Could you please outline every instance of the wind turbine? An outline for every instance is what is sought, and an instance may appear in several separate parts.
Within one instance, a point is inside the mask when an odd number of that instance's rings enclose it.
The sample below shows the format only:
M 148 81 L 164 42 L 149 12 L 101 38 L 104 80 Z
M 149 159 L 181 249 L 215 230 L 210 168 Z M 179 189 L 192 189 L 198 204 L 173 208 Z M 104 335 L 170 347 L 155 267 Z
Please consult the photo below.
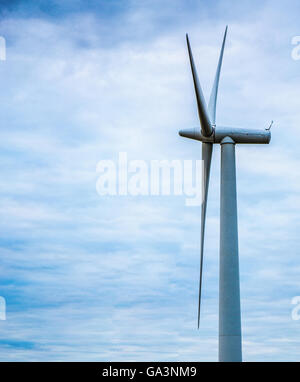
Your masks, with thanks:
M 214 82 L 207 108 L 198 77 L 188 36 L 186 34 L 187 45 L 195 92 L 200 123 L 200 128 L 179 130 L 179 135 L 202 142 L 203 178 L 204 185 L 203 190 L 203 199 L 201 215 L 200 271 L 198 313 L 198 329 L 200 322 L 200 316 L 204 239 L 206 212 L 209 181 L 213 144 L 221 144 L 221 179 L 220 202 L 220 263 L 219 286 L 219 362 L 242 362 L 241 322 L 239 274 L 238 241 L 237 207 L 236 188 L 235 144 L 269 144 L 271 136 L 269 129 L 259 130 L 225 127 L 216 125 L 216 106 L 219 82 L 227 30 L 226 26 Z

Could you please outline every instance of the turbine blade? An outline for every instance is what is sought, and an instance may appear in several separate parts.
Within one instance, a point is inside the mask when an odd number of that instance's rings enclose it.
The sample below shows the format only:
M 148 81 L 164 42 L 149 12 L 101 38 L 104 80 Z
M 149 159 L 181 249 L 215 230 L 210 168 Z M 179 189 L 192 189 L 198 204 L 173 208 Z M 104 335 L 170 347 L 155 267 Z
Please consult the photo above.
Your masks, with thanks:
M 187 45 L 192 73 L 197 102 L 198 111 L 201 127 L 201 129 L 202 135 L 207 137 L 211 135 L 213 131 L 212 128 L 207 109 L 205 101 L 200 84 L 198 78 L 196 69 L 189 40 L 187 33 L 186 35 Z
M 227 32 L 227 26 L 226 26 L 223 40 L 221 49 L 217 68 L 213 86 L 210 97 L 209 102 L 208 108 L 210 117 L 213 125 L 216 121 L 216 107 L 218 90 L 220 74 L 222 63 L 224 49 Z
M 200 271 L 199 288 L 198 311 L 198 330 L 200 323 L 200 313 L 201 299 L 202 277 L 203 263 L 204 241 L 205 225 L 208 190 L 211 162 L 212 155 L 213 145 L 212 143 L 202 143 L 202 160 L 204 161 L 203 166 L 204 164 L 203 173 L 203 200 L 201 210 L 201 231 L 200 254 Z

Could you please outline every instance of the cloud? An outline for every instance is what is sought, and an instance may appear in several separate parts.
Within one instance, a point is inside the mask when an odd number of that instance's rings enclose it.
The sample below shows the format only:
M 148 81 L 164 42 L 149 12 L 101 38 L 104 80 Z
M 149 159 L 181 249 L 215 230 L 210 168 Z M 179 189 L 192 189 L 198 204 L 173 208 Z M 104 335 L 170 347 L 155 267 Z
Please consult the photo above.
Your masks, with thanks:
M 96 192 L 96 163 L 102 159 L 117 159 L 119 151 L 127 151 L 129 159 L 200 159 L 200 148 L 196 142 L 182 140 L 176 133 L 180 128 L 198 125 L 192 82 L 187 59 L 184 34 L 189 31 L 200 78 L 207 96 L 209 92 L 225 24 L 229 23 L 228 43 L 226 47 L 218 103 L 217 122 L 226 125 L 264 128 L 274 118 L 272 145 L 261 147 L 239 146 L 237 152 L 241 285 L 245 360 L 294 360 L 298 357 L 297 323 L 291 319 L 291 298 L 299 293 L 297 258 L 299 222 L 297 218 L 299 178 L 297 83 L 299 64 L 291 59 L 290 38 L 297 33 L 296 2 L 284 7 L 278 2 L 242 3 L 232 1 L 230 6 L 217 1 L 209 5 L 180 2 L 146 2 L 133 2 L 125 11 L 120 4 L 114 8 L 99 9 L 91 2 L 88 7 L 75 6 L 57 13 L 34 11 L 29 15 L 16 8 L 3 16 L 1 33 L 7 38 L 7 60 L 0 65 L 2 88 L 0 95 L 2 124 L 0 144 L 0 213 L 3 218 L 0 223 L 1 273 L 1 293 L 7 300 L 7 320 L 1 322 L 0 360 L 93 360 L 137 360 L 142 361 L 217 360 L 218 296 L 219 179 L 219 148 L 215 147 L 209 198 L 204 270 L 203 317 L 200 333 L 196 329 L 200 215 L 199 208 L 185 208 L 184 197 L 99 197 Z

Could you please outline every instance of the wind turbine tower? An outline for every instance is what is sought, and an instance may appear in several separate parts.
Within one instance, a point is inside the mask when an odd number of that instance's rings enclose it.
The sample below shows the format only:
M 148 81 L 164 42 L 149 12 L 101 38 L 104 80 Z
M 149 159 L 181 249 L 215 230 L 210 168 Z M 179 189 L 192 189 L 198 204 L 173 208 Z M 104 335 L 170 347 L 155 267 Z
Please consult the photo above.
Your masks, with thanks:
M 202 142 L 202 159 L 204 163 L 203 179 L 204 183 L 204 191 L 201 215 L 200 271 L 198 313 L 198 329 L 200 322 L 200 313 L 204 240 L 205 225 L 208 190 L 213 144 L 221 144 L 221 179 L 220 202 L 220 263 L 219 286 L 219 362 L 242 362 L 242 354 L 240 296 L 238 241 L 236 182 L 235 144 L 269 144 L 271 136 L 270 129 L 259 130 L 227 127 L 216 125 L 216 108 L 219 80 L 227 31 L 226 27 L 213 86 L 207 108 L 198 78 L 188 35 L 186 37 L 189 57 L 197 103 L 200 127 L 189 129 L 180 130 L 178 135 Z

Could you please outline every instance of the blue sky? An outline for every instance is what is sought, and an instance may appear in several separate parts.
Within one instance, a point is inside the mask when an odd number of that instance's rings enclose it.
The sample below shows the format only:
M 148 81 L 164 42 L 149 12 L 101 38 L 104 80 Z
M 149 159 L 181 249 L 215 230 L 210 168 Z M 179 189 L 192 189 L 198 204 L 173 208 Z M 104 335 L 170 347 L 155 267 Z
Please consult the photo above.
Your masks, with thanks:
M 200 330 L 196 330 L 199 253 L 200 209 L 185 206 L 185 197 L 100 197 L 96 191 L 96 163 L 102 159 L 116 159 L 120 151 L 127 151 L 129 159 L 200 159 L 200 144 L 179 138 L 178 129 L 199 125 L 185 43 L 185 32 L 189 33 L 204 93 L 208 96 L 215 70 L 225 24 L 229 27 L 218 100 L 217 123 L 244 127 L 265 128 L 273 118 L 272 139 L 270 146 L 237 146 L 237 165 L 239 218 L 239 235 L 244 361 L 296 361 L 300 359 L 300 321 L 291 320 L 292 298 L 300 294 L 299 233 L 300 156 L 298 146 L 300 136 L 299 119 L 300 62 L 291 58 L 292 36 L 299 35 L 299 2 L 261 1 L 113 1 L 9 1 L 1 3 L 0 33 L 7 41 L 7 61 L 0 61 L 1 92 L 0 167 L 0 295 L 6 298 L 8 320 L 0 322 L 0 361 L 8 361 L 180 361 L 217 360 L 218 312 L 219 167 L 219 146 L 214 151 L 209 199 L 204 272 L 202 323 Z

